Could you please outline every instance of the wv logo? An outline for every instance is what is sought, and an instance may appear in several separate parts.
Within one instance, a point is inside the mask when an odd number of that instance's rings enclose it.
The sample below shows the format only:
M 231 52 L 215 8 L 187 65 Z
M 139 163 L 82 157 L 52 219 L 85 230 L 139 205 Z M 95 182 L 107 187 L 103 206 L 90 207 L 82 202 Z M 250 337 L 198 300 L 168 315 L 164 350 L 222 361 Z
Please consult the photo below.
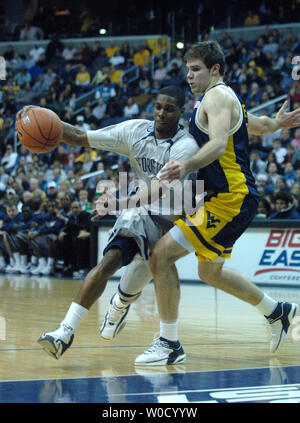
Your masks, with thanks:
M 215 217 L 208 211 L 206 211 L 207 215 L 207 228 L 214 228 L 216 227 L 215 223 L 220 223 L 220 220 L 219 219 L 215 219 Z

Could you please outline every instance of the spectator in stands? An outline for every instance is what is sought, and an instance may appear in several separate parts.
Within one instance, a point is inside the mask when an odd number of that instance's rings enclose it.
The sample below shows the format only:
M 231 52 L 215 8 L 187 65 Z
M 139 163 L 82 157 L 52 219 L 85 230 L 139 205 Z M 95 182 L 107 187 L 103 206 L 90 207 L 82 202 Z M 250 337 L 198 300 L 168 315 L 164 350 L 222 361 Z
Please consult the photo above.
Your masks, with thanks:
M 79 202 L 74 200 L 71 205 L 71 213 L 67 224 L 63 232 L 59 233 L 58 240 L 61 245 L 61 249 L 64 262 L 64 269 L 65 267 L 64 276 L 72 275 L 79 279 L 83 277 L 89 267 L 90 261 L 90 246 L 89 242 L 90 232 L 90 213 L 83 211 Z
M 273 35 L 270 35 L 267 40 L 266 44 L 264 45 L 263 50 L 262 50 L 265 55 L 268 52 L 273 53 L 271 54 L 277 53 L 279 46 L 279 45 L 276 41 Z
M 105 54 L 105 49 L 102 45 L 100 41 L 95 41 L 92 46 L 91 51 L 90 49 L 90 54 L 92 61 L 93 61 L 101 55 L 103 51 Z
M 91 50 L 86 42 L 83 42 L 80 46 L 79 50 L 76 53 L 76 60 L 83 64 L 88 65 L 90 64 L 91 58 Z
M 117 67 L 125 64 L 125 57 L 123 56 L 122 55 L 120 51 L 119 50 L 114 53 L 114 54 L 109 60 L 110 65 Z
M 251 101 L 253 101 L 253 100 L 257 103 L 259 103 L 261 98 L 261 90 L 259 86 L 256 82 L 253 82 L 251 85 L 249 94 L 248 95 L 245 103 L 246 105 L 246 107 L 250 107 Z
M 269 163 L 268 167 L 267 165 L 267 170 L 268 182 L 266 187 L 265 190 L 267 194 L 273 194 L 273 193 L 275 189 L 277 180 L 280 176 L 280 175 L 278 172 L 278 166 L 277 164 L 273 162 L 274 163 Z
M 28 61 L 29 57 L 33 60 L 33 62 L 29 62 L 26 67 L 28 68 L 32 66 L 33 64 L 33 63 L 38 63 L 40 59 L 41 55 L 45 53 L 45 49 L 40 45 L 35 44 L 29 51 L 29 56 L 30 57 L 26 56 Z
M 34 92 L 33 91 L 31 85 L 28 83 L 27 83 L 22 86 L 22 87 L 17 93 L 15 97 L 15 100 L 19 107 L 25 105 L 31 104 L 36 97 L 36 93 Z
M 114 41 L 111 41 L 109 45 L 105 50 L 107 57 L 109 58 L 113 57 L 115 53 L 119 51 L 119 48 Z
M 291 142 L 291 145 L 295 148 L 296 148 L 300 149 L 300 128 L 296 128 L 294 133 L 294 137 Z
M 289 91 L 289 94 L 290 100 L 292 104 L 300 101 L 300 82 L 299 80 L 295 80 L 297 81 L 294 81 Z
M 281 165 L 284 163 L 286 154 L 287 154 L 287 151 L 285 147 L 282 147 L 281 140 L 280 138 L 276 138 L 273 142 L 273 148 L 272 152 L 275 154 L 277 163 Z
M 13 58 L 11 60 L 7 60 L 7 68 L 8 68 L 12 69 L 14 73 L 15 73 L 21 70 L 24 66 L 24 60 L 21 56 L 19 52 L 15 51 L 14 54 Z
M 86 67 L 84 64 L 81 64 L 78 72 L 76 75 L 75 80 L 75 84 L 79 89 L 79 93 L 80 93 L 89 88 L 89 85 L 91 81 L 91 76 Z
M 55 71 L 53 72 L 59 73 L 61 70 L 66 64 L 66 62 L 63 56 L 62 57 L 62 52 L 58 49 L 57 49 L 54 54 L 49 61 L 47 65 L 53 67 L 51 68 Z
M 101 97 L 105 101 L 106 105 L 111 98 L 116 96 L 116 91 L 113 85 L 113 83 L 112 85 L 109 78 L 110 77 L 106 78 L 100 86 L 98 90 L 95 95 L 95 99 L 97 99 Z
M 128 42 L 124 42 L 121 46 L 120 53 L 125 59 L 125 64 L 128 65 L 128 60 L 131 56 L 132 57 L 130 44 Z
M 72 107 L 67 107 L 67 108 L 63 116 L 63 121 L 69 123 L 73 125 L 76 123 L 76 116 L 74 115 L 74 111 Z
M 43 30 L 40 28 L 36 26 L 33 26 L 30 22 L 26 22 L 25 26 L 22 29 L 20 33 L 20 41 L 25 41 L 42 40 L 44 36 Z
M 52 85 L 46 97 L 46 102 L 47 106 L 46 107 L 52 110 L 59 115 L 61 115 L 60 114 L 62 107 L 62 106 L 59 101 L 59 94 Z
M 89 124 L 85 122 L 84 116 L 82 115 L 78 115 L 76 118 L 76 124 L 75 126 L 80 129 L 84 131 L 90 130 L 91 128 Z
M 87 189 L 83 189 L 79 191 L 78 195 L 78 199 L 82 210 L 86 211 L 90 213 L 92 212 L 92 204 L 89 200 L 89 192 Z
M 83 112 L 84 119 L 86 123 L 90 125 L 91 129 L 97 129 L 98 123 L 97 119 L 96 119 L 92 113 L 91 106 L 92 106 L 91 102 L 86 102 Z
M 93 115 L 97 120 L 97 125 L 100 126 L 101 124 L 101 120 L 105 118 L 106 116 L 107 105 L 102 97 L 100 97 L 97 101 L 97 102 L 96 106 L 92 109 L 92 113 Z
M 9 116 L 8 115 L 4 121 L 2 130 L 0 131 L 1 141 L 1 142 L 4 148 L 7 144 L 13 145 L 14 141 L 14 137 L 15 133 L 14 123 L 12 117 Z
M 278 192 L 274 197 L 275 208 L 275 212 L 270 215 L 270 219 L 300 219 L 300 215 L 295 209 L 293 198 L 291 195 L 285 192 Z
M 275 163 L 277 168 L 277 170 L 279 174 L 283 174 L 283 170 L 282 166 L 278 163 L 277 158 L 274 152 L 272 151 L 271 150 L 268 154 L 267 159 L 267 169 L 270 163 Z
M 104 66 L 100 68 L 102 69 L 97 70 L 91 82 L 92 85 L 96 85 L 97 86 L 102 84 L 105 79 L 109 77 L 109 73 L 110 67 L 107 65 Z
M 295 195 L 300 201 L 300 182 L 297 182 L 293 184 L 290 189 L 290 194 L 293 195 Z
M 62 52 L 62 55 L 65 61 L 67 62 L 71 62 L 72 63 L 74 61 L 76 53 L 77 53 L 77 49 L 75 47 L 73 42 L 71 42 L 66 45 L 68 46 L 65 46 Z
M 292 163 L 292 164 L 295 169 L 299 166 L 300 166 L 300 152 L 298 149 L 294 149 L 294 147 L 293 146 L 289 144 L 287 147 L 287 153 L 285 159 L 285 163 Z
M 291 135 L 290 130 L 286 129 L 281 131 L 281 143 L 283 147 L 287 148 L 287 146 L 291 143 L 292 139 Z
M 26 274 L 30 273 L 31 266 L 36 267 L 36 260 L 32 259 L 31 265 L 28 265 L 28 258 L 31 252 L 29 249 L 29 244 L 27 235 L 29 231 L 33 229 L 36 225 L 41 224 L 43 219 L 41 215 L 32 209 L 32 202 L 28 202 L 23 204 L 21 209 L 22 219 L 19 226 L 17 228 L 15 241 L 12 245 L 14 252 L 14 265 L 11 269 L 7 269 L 7 272 L 16 273 Z
M 3 54 L 3 56 L 8 63 L 10 61 L 13 60 L 16 50 L 15 51 L 14 45 L 10 44 L 9 44 Z
M 92 168 L 94 164 L 94 163 L 89 152 L 90 151 L 85 151 L 83 157 L 83 166 L 82 166 L 86 173 L 90 173 Z
M 17 253 L 16 244 L 16 235 L 18 228 L 21 224 L 22 220 L 22 215 L 18 212 L 17 202 L 14 200 L 7 200 L 5 207 L 5 214 L 1 213 L 2 220 L 2 224 L 0 229 L 0 249 L 2 253 L 1 256 L 8 257 L 9 259 L 9 263 L 7 267 L 5 262 L 2 258 L 0 262 L 1 264 L 1 271 L 5 270 L 6 272 L 10 273 L 14 273 L 15 267 L 20 265 L 20 258 Z
M 284 176 L 286 183 L 289 188 L 296 182 L 296 173 L 292 164 L 293 163 L 287 162 L 285 165 L 284 172 Z
M 4 165 L 3 167 L 1 164 L 0 169 L 0 182 L 1 186 L 4 186 L 5 187 L 7 183 L 9 176 L 5 171 Z
M 32 78 L 31 74 L 27 71 L 26 67 L 24 67 L 15 75 L 14 79 L 15 83 L 21 87 L 22 87 L 26 84 L 30 83 L 32 79 Z
M 183 65 L 183 51 L 178 49 L 177 49 L 175 53 L 175 55 L 169 62 L 167 66 L 167 70 L 170 71 L 172 70 L 174 64 L 177 65 L 177 69 L 180 69 Z
M 272 211 L 271 205 L 267 198 L 263 197 L 260 197 L 256 215 L 255 218 L 263 218 L 263 219 L 267 218 L 271 215 L 271 211 Z
M 124 70 L 116 68 L 116 67 L 112 65 L 109 70 L 109 76 L 110 80 L 113 85 L 121 85 L 122 83 L 122 77 L 124 73 Z
M 29 180 L 29 191 L 36 197 L 46 198 L 46 193 L 42 190 L 41 189 L 39 185 L 39 180 L 35 177 L 31 177 Z
M 289 192 L 289 187 L 288 187 L 285 179 L 284 176 L 280 175 L 276 182 L 275 187 L 273 194 L 274 195 L 275 195 L 279 192 Z
M 127 103 L 124 108 L 123 111 L 123 116 L 127 118 L 135 118 L 138 116 L 139 112 L 139 106 L 135 103 L 134 98 L 130 97 L 129 99 L 128 97 Z
M 33 253 L 34 256 L 38 257 L 38 266 L 29 272 L 33 275 L 50 275 L 54 273 L 54 265 L 56 250 L 55 248 L 58 235 L 65 226 L 65 221 L 61 217 L 55 201 L 48 200 L 46 204 L 46 213 L 42 224 L 33 229 L 35 230 L 28 233 L 28 236 Z
M 74 164 L 74 175 L 76 178 L 86 174 L 86 172 L 83 167 L 83 163 L 82 161 L 78 161 L 76 160 Z M 77 193 L 77 188 L 75 190 Z
M 35 100 L 36 100 L 42 97 L 46 92 L 49 88 L 48 84 L 45 80 L 44 74 L 41 74 L 31 88 L 34 95 Z
M 91 34 L 93 31 L 93 27 L 96 23 L 95 17 L 94 17 L 92 12 L 88 9 L 81 11 L 80 17 L 81 25 L 80 30 L 81 34 L 85 37 L 91 35 Z
M 294 194 L 292 194 L 290 193 L 293 199 L 294 208 L 300 215 L 300 198 L 298 197 Z
M 147 41 L 147 45 L 149 48 L 152 54 L 158 57 L 164 57 L 167 49 L 167 38 L 165 37 L 159 37 L 161 38 L 152 39 L 148 39 Z M 188 48 L 186 45 L 186 49 Z
M 168 74 L 165 83 L 167 83 L 169 85 L 181 87 L 182 86 L 184 82 L 182 78 L 180 77 L 178 69 L 173 68 Z
M 47 185 L 47 195 L 48 199 L 53 200 L 55 200 L 57 196 L 58 193 L 57 186 L 56 182 L 52 181 L 50 181 Z
M 56 183 L 57 184 L 62 180 L 66 178 L 66 174 L 61 164 L 58 160 L 55 160 L 52 166 L 52 178 Z
M 255 176 L 258 174 L 265 174 L 266 172 L 266 162 L 262 160 L 261 159 L 258 150 L 251 150 L 250 155 L 250 168 L 251 170 Z
M 137 66 L 141 68 L 145 68 L 149 66 L 150 64 L 150 53 L 148 49 L 145 46 L 141 45 L 136 52 L 133 57 L 133 63 Z
M 6 173 L 9 174 L 12 172 L 17 162 L 18 156 L 18 154 L 17 153 L 13 151 L 13 147 L 11 145 L 7 145 L 6 148 L 5 153 L 2 159 L 1 160 L 1 165 L 4 166 L 5 170 Z
M 48 67 L 44 75 L 45 79 L 45 82 L 48 86 L 48 88 L 49 90 L 54 81 L 57 76 L 57 75 L 53 70 L 51 67 Z
M 160 60 L 158 64 L 158 67 L 155 71 L 153 77 L 154 81 L 162 82 L 166 79 L 167 75 L 167 68 L 165 63 L 164 60 Z
M 142 77 L 139 79 L 138 86 L 141 93 L 144 93 L 149 94 L 151 91 L 151 82 L 147 73 L 143 73 Z
M 260 24 L 260 19 L 258 14 L 251 10 L 249 10 L 247 14 L 247 16 L 244 21 L 244 26 L 256 26 Z

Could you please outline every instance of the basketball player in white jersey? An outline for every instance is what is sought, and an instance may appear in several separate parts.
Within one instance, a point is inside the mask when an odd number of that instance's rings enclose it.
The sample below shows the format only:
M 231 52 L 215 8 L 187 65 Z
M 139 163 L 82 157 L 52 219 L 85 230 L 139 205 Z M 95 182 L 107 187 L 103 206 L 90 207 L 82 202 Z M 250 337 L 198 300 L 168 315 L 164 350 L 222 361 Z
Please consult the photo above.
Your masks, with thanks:
M 58 328 L 53 331 L 44 333 L 37 341 L 49 355 L 57 359 L 70 347 L 73 341 L 75 332 L 90 308 L 101 295 L 105 288 L 108 280 L 121 266 L 127 266 L 121 279 L 118 291 L 113 297 L 101 329 L 101 336 L 106 339 L 111 339 L 123 328 L 130 304 L 138 297 L 145 286 L 152 278 L 148 262 L 150 251 L 161 236 L 169 230 L 175 217 L 150 216 L 144 208 L 142 214 L 131 211 L 123 212 L 114 226 L 109 242 L 104 251 L 104 256 L 100 263 L 89 272 L 83 282 L 76 297 Z M 150 187 L 164 188 L 162 183 L 156 178 L 160 171 L 169 160 L 182 160 L 194 154 L 198 148 L 194 138 L 178 123 L 184 112 L 185 93 L 180 88 L 170 86 L 162 89 L 157 96 L 154 107 L 154 122 L 140 119 L 130 120 L 98 130 L 84 132 L 68 124 L 63 123 L 63 141 L 70 144 L 111 151 L 128 157 L 132 168 L 140 179 L 146 182 Z M 143 194 L 138 192 L 134 197 L 141 198 Z M 20 118 L 26 108 L 19 113 Z

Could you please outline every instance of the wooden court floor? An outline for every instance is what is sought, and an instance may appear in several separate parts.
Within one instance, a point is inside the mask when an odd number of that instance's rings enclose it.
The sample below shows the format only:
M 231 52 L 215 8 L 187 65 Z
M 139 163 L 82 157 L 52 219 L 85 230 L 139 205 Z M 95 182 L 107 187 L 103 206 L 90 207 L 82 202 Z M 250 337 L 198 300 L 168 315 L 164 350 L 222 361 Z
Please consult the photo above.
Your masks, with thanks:
M 54 360 L 42 351 L 36 341 L 43 331 L 56 328 L 64 316 L 79 287 L 79 281 L 40 277 L 7 276 L 1 275 L 0 283 L 0 381 L 97 377 L 105 377 L 137 374 L 134 364 L 135 357 L 151 345 L 154 333 L 160 329 L 153 287 L 152 283 L 147 287 L 137 302 L 133 304 L 127 318 L 127 326 L 114 341 L 104 341 L 99 334 L 99 327 L 107 310 L 109 301 L 117 286 L 117 281 L 110 281 L 103 295 L 93 307 L 77 331 L 72 347 L 60 360 Z M 181 373 L 233 369 L 249 369 L 273 366 L 300 366 L 299 342 L 297 328 L 293 328 L 281 350 L 275 354 L 269 353 L 269 334 L 267 322 L 253 307 L 209 286 L 195 283 L 191 284 L 183 283 L 181 288 L 180 325 L 179 330 L 181 342 L 187 355 L 187 361 L 178 366 L 169 366 L 168 371 Z M 269 295 L 282 300 L 292 300 L 300 304 L 300 290 L 295 288 L 269 288 L 263 288 Z

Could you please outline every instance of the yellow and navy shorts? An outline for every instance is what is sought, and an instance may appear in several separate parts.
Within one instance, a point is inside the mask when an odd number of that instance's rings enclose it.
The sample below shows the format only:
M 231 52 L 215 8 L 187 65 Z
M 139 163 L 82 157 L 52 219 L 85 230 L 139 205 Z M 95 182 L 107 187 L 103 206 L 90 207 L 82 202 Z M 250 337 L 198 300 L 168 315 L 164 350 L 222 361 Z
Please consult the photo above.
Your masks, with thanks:
M 236 193 L 217 193 L 219 194 L 208 195 L 202 207 L 192 216 L 187 215 L 179 219 L 174 222 L 182 231 L 187 239 L 194 248 L 199 262 L 216 260 L 218 257 L 226 259 L 230 259 L 231 253 L 235 242 L 247 228 L 257 212 L 258 200 L 253 196 Z

